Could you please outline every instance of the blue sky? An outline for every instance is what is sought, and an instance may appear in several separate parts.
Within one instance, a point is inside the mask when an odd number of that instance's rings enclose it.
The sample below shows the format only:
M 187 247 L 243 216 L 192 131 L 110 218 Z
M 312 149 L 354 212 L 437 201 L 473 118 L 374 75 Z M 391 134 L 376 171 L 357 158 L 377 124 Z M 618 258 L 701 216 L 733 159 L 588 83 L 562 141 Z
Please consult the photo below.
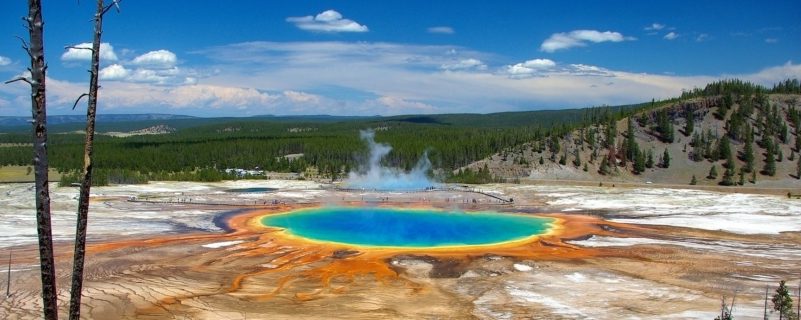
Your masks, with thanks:
M 755 1 L 585 1 L 569 2 L 501 1 L 237 1 L 235 6 L 226 1 L 129 1 L 122 1 L 122 13 L 107 13 L 104 26 L 100 113 L 136 113 L 153 112 L 211 116 L 245 116 L 263 114 L 389 115 L 418 113 L 487 112 L 565 108 L 633 103 L 679 95 L 683 91 L 722 78 L 737 77 L 767 85 L 788 77 L 801 78 L 801 1 L 776 1 L 765 5 Z M 54 114 L 83 114 L 84 110 L 70 110 L 73 100 L 87 89 L 88 50 L 66 51 L 65 46 L 91 42 L 94 3 L 87 1 L 44 1 L 46 54 L 49 64 L 49 113 Z M 28 62 L 15 36 L 28 37 L 19 18 L 27 12 L 25 1 L 4 1 L 0 6 L 0 79 L 10 79 L 20 75 Z M 0 115 L 29 115 L 29 94 L 24 83 L 0 86 Z

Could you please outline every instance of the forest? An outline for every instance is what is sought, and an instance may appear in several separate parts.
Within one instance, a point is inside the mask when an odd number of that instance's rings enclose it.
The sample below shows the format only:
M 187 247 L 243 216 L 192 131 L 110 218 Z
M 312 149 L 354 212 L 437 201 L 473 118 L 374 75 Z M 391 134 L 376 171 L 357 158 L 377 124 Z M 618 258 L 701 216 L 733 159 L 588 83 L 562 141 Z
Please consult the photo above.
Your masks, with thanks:
M 329 118 L 316 116 L 291 118 L 273 117 L 204 119 L 176 119 L 181 129 L 169 134 L 120 137 L 98 135 L 95 141 L 95 185 L 114 183 L 144 183 L 151 180 L 215 181 L 239 178 L 223 172 L 226 168 L 258 169 L 273 172 L 315 173 L 312 178 L 337 179 L 358 166 L 367 149 L 359 139 L 358 130 L 371 129 L 376 130 L 376 140 L 393 146 L 392 152 L 384 159 L 385 165 L 408 169 L 413 167 L 425 151 L 440 179 L 457 182 L 486 182 L 492 179 L 488 172 L 464 172 L 457 169 L 493 154 L 525 143 L 548 144 L 553 139 L 583 128 L 604 126 L 629 116 L 653 114 L 656 130 L 664 141 L 672 141 L 674 132 L 673 120 L 688 115 L 662 110 L 663 106 L 698 97 L 722 97 L 724 102 L 717 112 L 725 115 L 735 98 L 741 106 L 726 119 L 728 139 L 750 143 L 755 131 L 762 133 L 759 143 L 763 147 L 779 141 L 787 143 L 788 123 L 798 129 L 799 113 L 792 109 L 787 120 L 779 119 L 779 113 L 769 107 L 763 108 L 764 95 L 772 93 L 801 93 L 798 80 L 788 80 L 769 89 L 739 80 L 724 80 L 684 93 L 680 98 L 623 106 L 605 106 L 577 109 L 479 114 L 412 115 L 388 117 L 355 117 Z M 83 134 L 67 131 L 51 135 L 48 150 L 51 166 L 63 173 L 62 184 L 77 182 L 79 170 L 82 166 Z M 18 131 L 0 135 L 0 143 L 8 144 L 0 155 L 0 165 L 30 165 L 30 133 Z M 692 154 L 699 158 L 732 157 L 723 143 L 713 143 L 705 132 L 688 132 L 697 151 Z M 136 123 L 105 124 L 105 130 L 136 128 Z M 760 124 L 756 130 L 744 121 L 755 112 Z M 636 150 L 622 150 L 632 159 L 637 159 Z M 140 123 L 139 127 L 158 123 L 149 121 Z M 645 122 L 652 121 L 643 116 L 639 120 Z

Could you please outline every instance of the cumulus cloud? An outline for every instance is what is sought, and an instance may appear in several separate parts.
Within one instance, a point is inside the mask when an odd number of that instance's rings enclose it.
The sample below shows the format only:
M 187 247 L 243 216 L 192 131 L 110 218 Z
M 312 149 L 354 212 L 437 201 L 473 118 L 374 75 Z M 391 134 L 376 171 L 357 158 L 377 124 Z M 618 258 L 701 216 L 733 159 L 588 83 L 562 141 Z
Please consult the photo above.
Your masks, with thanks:
M 303 92 L 291 90 L 283 91 L 283 97 L 289 101 L 295 103 L 301 103 L 306 104 L 310 103 L 312 104 L 316 104 L 321 102 L 321 98 L 320 96 Z
M 130 62 L 135 65 L 148 67 L 153 68 L 171 68 L 175 66 L 177 62 L 177 56 L 173 53 L 167 50 L 162 49 L 148 52 L 142 55 L 136 57 Z
M 458 70 L 486 70 L 487 66 L 480 60 L 472 58 L 467 58 L 469 59 L 464 59 L 453 62 L 446 63 L 441 65 L 441 69 L 453 71 Z
M 314 16 L 290 17 L 286 18 L 286 21 L 295 24 L 295 26 L 303 30 L 319 32 L 330 32 L 334 33 L 341 32 L 365 32 L 369 31 L 367 25 L 362 25 L 352 20 L 343 18 L 343 16 L 338 12 L 334 10 L 327 10 Z
M 667 40 L 674 40 L 678 38 L 679 36 L 680 35 L 675 32 L 674 32 L 670 31 L 672 32 L 667 33 L 663 38 Z
M 101 80 L 122 80 L 128 77 L 131 72 L 123 66 L 119 64 L 113 64 L 101 69 L 99 72 L 99 76 Z
M 649 31 L 656 31 L 664 29 L 666 26 L 663 24 L 657 23 L 653 23 L 650 25 L 645 27 L 644 30 Z
M 595 30 L 575 30 L 567 33 L 555 33 L 553 34 L 541 44 L 540 49 L 542 51 L 551 53 L 560 50 L 569 49 L 569 48 L 586 46 L 588 42 L 596 43 L 607 42 L 619 42 L 636 39 L 632 37 L 624 37 L 620 32 L 606 31 L 603 32 Z
M 73 48 L 69 48 L 62 54 L 61 59 L 63 61 L 91 61 L 92 50 L 86 50 L 92 48 L 92 43 L 82 43 L 72 46 Z M 100 60 L 113 61 L 119 60 L 112 45 L 108 43 L 100 43 Z
M 434 26 L 436 27 L 431 27 L 427 28 L 427 32 L 429 33 L 436 34 L 454 34 L 455 32 L 453 28 L 452 27 L 444 26 Z
M 530 75 L 534 74 L 539 71 L 546 70 L 552 68 L 556 66 L 555 62 L 549 59 L 534 59 L 512 65 L 506 66 L 506 72 L 513 76 L 519 76 Z
M 0 56 L 0 66 L 6 66 L 11 64 L 11 59 L 7 57 L 3 56 Z

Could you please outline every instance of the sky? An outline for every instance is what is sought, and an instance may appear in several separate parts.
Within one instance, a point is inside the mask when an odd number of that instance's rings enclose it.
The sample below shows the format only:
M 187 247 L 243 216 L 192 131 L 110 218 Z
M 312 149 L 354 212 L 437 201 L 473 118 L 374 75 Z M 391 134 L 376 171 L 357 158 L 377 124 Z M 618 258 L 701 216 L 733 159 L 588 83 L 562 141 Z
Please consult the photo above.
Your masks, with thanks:
M 736 77 L 768 86 L 787 78 L 801 78 L 801 1 L 511 1 L 192 1 L 128 0 L 120 2 L 121 12 L 109 11 L 104 18 L 101 57 L 99 113 L 165 113 L 204 116 L 296 115 L 300 114 L 371 115 L 520 111 L 628 104 L 673 97 L 716 80 Z M 85 1 L 43 1 L 49 114 L 85 114 L 85 103 L 72 111 L 73 100 L 88 90 L 89 50 L 64 49 L 91 43 L 95 2 Z M 0 2 L 0 80 L 24 76 L 29 60 L 16 37 L 28 38 L 20 18 L 28 13 L 25 0 Z M 0 85 L 0 116 L 30 116 L 30 90 L 24 82 Z

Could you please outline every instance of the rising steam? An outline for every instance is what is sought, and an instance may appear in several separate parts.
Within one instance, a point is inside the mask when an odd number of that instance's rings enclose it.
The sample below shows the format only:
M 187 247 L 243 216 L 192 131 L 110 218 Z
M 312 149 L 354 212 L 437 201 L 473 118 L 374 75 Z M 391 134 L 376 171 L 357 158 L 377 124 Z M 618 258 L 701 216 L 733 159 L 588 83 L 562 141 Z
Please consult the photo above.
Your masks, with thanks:
M 380 164 L 381 159 L 387 155 L 392 149 L 390 145 L 375 142 L 373 130 L 361 130 L 360 135 L 361 139 L 365 141 L 369 149 L 369 157 L 366 164 L 362 164 L 358 171 L 353 171 L 349 172 L 345 185 L 349 188 L 359 189 L 382 190 L 421 190 L 436 185 L 428 177 L 426 173 L 431 167 L 431 163 L 427 156 L 427 152 L 423 154 L 413 169 L 409 172 L 405 172 L 400 169 L 384 167 Z

